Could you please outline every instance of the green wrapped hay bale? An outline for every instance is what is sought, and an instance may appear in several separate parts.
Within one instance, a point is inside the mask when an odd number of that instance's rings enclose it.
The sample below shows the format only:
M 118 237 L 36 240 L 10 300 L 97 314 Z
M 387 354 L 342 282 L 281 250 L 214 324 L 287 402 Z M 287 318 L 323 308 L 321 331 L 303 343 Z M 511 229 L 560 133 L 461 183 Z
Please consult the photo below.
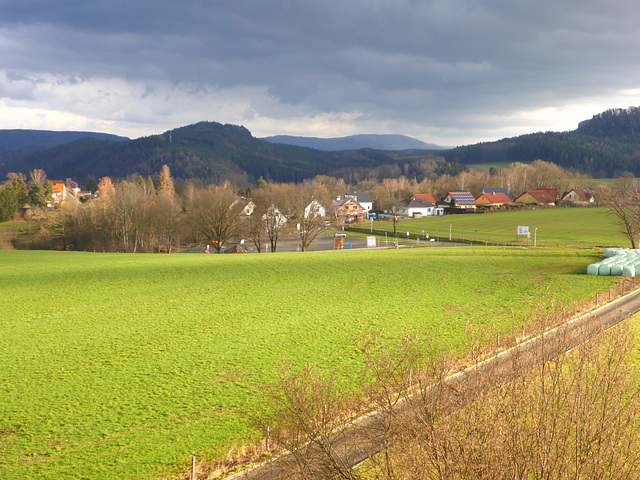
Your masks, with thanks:
M 611 276 L 618 276 L 622 275 L 623 271 L 623 265 L 621 264 L 616 264 L 611 266 L 610 273 Z
M 588 265 L 587 270 L 587 274 L 590 275 L 598 275 L 598 271 L 600 264 L 601 263 L 596 263 Z
M 631 265 L 626 265 L 623 269 L 622 275 L 625 277 L 632 277 L 636 276 L 636 268 L 633 264 Z
M 611 275 L 610 274 L 611 265 L 606 263 L 602 262 L 599 267 L 598 270 L 598 275 L 605 276 Z

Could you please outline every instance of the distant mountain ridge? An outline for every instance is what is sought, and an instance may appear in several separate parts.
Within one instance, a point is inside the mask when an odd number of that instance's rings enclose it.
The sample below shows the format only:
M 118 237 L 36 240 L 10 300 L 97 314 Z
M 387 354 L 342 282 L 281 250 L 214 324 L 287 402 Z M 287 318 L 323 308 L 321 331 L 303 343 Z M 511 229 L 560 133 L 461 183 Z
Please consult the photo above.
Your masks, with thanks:
M 61 131 L 39 130 L 11 129 L 0 129 L 0 153 L 11 149 L 29 147 L 27 148 L 41 147 L 46 148 L 61 145 L 88 138 L 104 141 L 126 141 L 130 138 L 105 133 L 78 131 Z
M 44 169 L 51 178 L 74 177 L 82 182 L 88 175 L 121 178 L 134 174 L 153 175 L 159 172 L 163 164 L 168 164 L 175 178 L 196 179 L 206 184 L 229 180 L 238 185 L 245 185 L 262 176 L 269 182 L 298 182 L 317 175 L 335 175 L 353 183 L 368 178 L 396 178 L 402 175 L 413 178 L 424 174 L 421 163 L 439 161 L 438 168 L 451 174 L 478 163 L 494 163 L 527 162 L 540 159 L 595 177 L 614 177 L 628 171 L 640 177 L 640 107 L 607 110 L 580 124 L 576 130 L 568 132 L 542 132 L 445 150 L 415 148 L 415 143 L 384 143 L 385 149 L 364 148 L 330 151 L 278 143 L 256 138 L 245 127 L 211 122 L 200 122 L 155 135 L 131 140 L 113 135 L 84 132 L 59 132 L 12 130 L 0 130 L 0 180 L 9 172 L 27 173 L 34 168 Z M 429 145 L 412 138 L 422 147 Z M 341 148 L 360 144 L 340 144 Z M 363 135 L 368 140 L 377 136 Z
M 376 150 L 366 149 L 350 152 L 328 152 L 302 147 L 272 143 L 253 137 L 245 127 L 214 122 L 200 122 L 160 134 L 121 142 L 105 141 L 86 138 L 69 143 L 35 151 L 22 156 L 0 154 L 0 179 L 10 172 L 27 172 L 35 168 L 40 168 L 46 171 L 50 178 L 74 177 L 82 181 L 88 175 L 122 178 L 132 174 L 153 175 L 160 171 L 163 164 L 167 164 L 176 178 L 194 178 L 210 184 L 229 179 L 237 184 L 248 184 L 261 176 L 269 181 L 282 182 L 298 182 L 316 175 L 357 168 L 369 168 L 396 162 L 396 156 Z
M 427 150 L 431 151 L 442 150 L 446 148 L 434 144 L 426 143 L 408 136 L 395 134 L 361 134 L 349 136 L 330 138 L 309 137 L 299 136 L 279 135 L 262 138 L 268 142 L 312 148 L 325 151 L 334 151 L 357 150 L 364 148 L 369 148 L 379 150 L 395 151 L 410 150 Z

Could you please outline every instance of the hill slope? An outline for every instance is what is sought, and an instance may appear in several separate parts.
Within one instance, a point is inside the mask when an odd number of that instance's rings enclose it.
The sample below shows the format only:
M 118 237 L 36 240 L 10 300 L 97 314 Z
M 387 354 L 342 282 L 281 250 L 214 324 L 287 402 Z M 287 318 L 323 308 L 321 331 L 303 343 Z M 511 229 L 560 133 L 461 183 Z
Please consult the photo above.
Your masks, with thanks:
M 43 168 L 53 178 L 71 176 L 82 179 L 89 175 L 123 177 L 135 173 L 146 175 L 157 173 L 164 163 L 169 165 L 174 176 L 181 178 L 197 178 L 209 183 L 227 179 L 240 184 L 255 180 L 261 176 L 269 180 L 284 182 L 298 182 L 319 174 L 328 174 L 339 169 L 372 167 L 397 161 L 394 157 L 384 152 L 366 150 L 340 153 L 324 152 L 308 148 L 271 143 L 254 137 L 246 128 L 234 125 L 224 125 L 214 122 L 202 122 L 156 135 L 123 142 L 113 142 L 85 139 L 39 151 L 19 158 L 5 158 L 0 164 L 0 175 L 4 176 L 9 171 L 27 172 L 34 168 Z
M 539 159 L 555 163 L 563 167 L 590 174 L 595 177 L 615 177 L 627 171 L 640 177 L 640 107 L 631 107 L 627 109 L 613 109 L 594 116 L 591 120 L 582 121 L 576 130 L 569 132 L 555 132 L 535 133 L 502 140 L 455 148 L 441 153 L 448 161 L 454 161 L 469 165 L 494 162 L 528 162 Z

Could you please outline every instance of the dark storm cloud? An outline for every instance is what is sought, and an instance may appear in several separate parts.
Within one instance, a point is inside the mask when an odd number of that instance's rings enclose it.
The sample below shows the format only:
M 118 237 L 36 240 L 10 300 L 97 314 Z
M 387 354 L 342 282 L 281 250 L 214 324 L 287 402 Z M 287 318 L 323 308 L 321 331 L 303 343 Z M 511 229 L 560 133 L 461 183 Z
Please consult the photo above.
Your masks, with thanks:
M 325 112 L 361 112 L 368 121 L 412 123 L 429 127 L 468 128 L 485 112 L 498 116 L 512 112 L 565 105 L 618 90 L 637 88 L 640 60 L 639 10 L 631 0 L 606 2 L 489 0 L 383 1 L 217 1 L 55 2 L 3 1 L 0 23 L 0 70 L 13 76 L 16 95 L 29 96 L 29 87 L 48 75 L 73 79 L 117 78 L 147 84 L 185 85 L 193 95 L 212 89 L 259 88 L 270 94 L 274 102 L 255 101 L 261 116 L 273 118 L 296 111 L 300 116 Z M 0 88 L 0 96 L 11 96 L 12 87 Z

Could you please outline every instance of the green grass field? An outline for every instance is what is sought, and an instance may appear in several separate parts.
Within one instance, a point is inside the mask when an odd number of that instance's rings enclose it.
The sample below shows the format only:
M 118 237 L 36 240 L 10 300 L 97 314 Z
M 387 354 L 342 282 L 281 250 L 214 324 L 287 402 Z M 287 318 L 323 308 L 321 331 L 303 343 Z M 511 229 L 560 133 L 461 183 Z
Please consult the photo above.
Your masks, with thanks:
M 515 242 L 517 226 L 529 226 L 531 235 L 530 240 L 533 244 L 535 231 L 537 227 L 537 241 L 541 244 L 548 242 L 573 243 L 579 241 L 585 244 L 600 245 L 615 245 L 630 247 L 630 243 L 619 231 L 614 219 L 605 208 L 551 208 L 545 209 L 485 213 L 481 214 L 462 214 L 402 220 L 397 227 L 399 236 L 406 236 L 407 230 L 412 234 L 421 234 L 423 230 L 433 238 L 438 236 L 442 239 L 448 239 L 451 225 L 452 238 L 483 241 Z M 378 221 L 373 224 L 374 230 L 392 232 L 393 228 L 392 222 Z M 362 224 L 359 228 L 368 231 L 371 224 Z
M 360 361 L 353 341 L 361 327 L 386 328 L 388 337 L 400 337 L 405 327 L 431 338 L 442 348 L 457 349 L 466 343 L 465 324 L 495 325 L 506 331 L 547 292 L 565 303 L 603 290 L 617 281 L 614 277 L 586 276 L 586 265 L 597 259 L 590 251 L 481 247 L 294 253 L 251 255 L 143 255 L 10 251 L 0 251 L 0 473 L 0 478 L 158 478 L 186 470 L 190 454 L 211 458 L 225 454 L 232 445 L 259 434 L 250 428 L 250 415 L 258 410 L 264 398 L 258 386 L 274 379 L 283 358 L 299 366 L 308 363 L 323 368 L 335 368 L 347 382 Z

